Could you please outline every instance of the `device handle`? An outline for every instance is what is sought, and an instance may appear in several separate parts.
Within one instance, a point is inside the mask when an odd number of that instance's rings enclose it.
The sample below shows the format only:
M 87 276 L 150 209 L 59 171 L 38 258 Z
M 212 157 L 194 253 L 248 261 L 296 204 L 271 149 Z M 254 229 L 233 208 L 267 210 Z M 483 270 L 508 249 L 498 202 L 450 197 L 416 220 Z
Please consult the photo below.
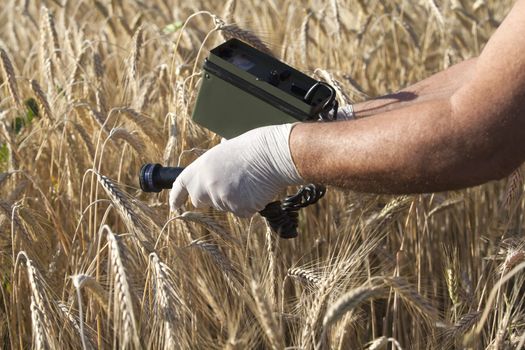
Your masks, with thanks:
M 145 164 L 140 168 L 139 179 L 140 187 L 145 192 L 159 192 L 163 189 L 171 189 L 174 181 L 185 168 L 179 167 L 164 167 L 159 164 Z M 259 214 L 265 218 L 273 231 L 277 233 L 282 238 L 293 238 L 297 236 L 298 214 L 296 211 L 287 211 L 282 208 L 280 200 L 268 204 Z

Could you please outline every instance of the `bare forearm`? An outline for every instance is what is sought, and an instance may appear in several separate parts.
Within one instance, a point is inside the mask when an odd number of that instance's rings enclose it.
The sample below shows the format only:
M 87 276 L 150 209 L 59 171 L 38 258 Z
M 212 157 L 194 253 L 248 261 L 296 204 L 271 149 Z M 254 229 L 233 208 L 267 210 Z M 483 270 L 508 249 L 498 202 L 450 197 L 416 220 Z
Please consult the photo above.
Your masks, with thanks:
M 499 155 L 494 152 L 502 147 L 498 147 L 499 138 L 489 137 L 483 127 L 458 128 L 459 122 L 453 113 L 449 99 L 441 99 L 424 102 L 367 118 L 344 122 L 299 124 L 291 131 L 290 146 L 293 159 L 300 174 L 307 181 L 323 183 L 360 191 L 380 193 L 417 193 L 456 189 L 479 184 L 505 175 L 508 169 L 499 166 Z
M 443 71 L 437 73 L 423 80 L 401 90 L 397 92 L 362 102 L 358 103 L 353 106 L 356 117 L 365 117 L 390 111 L 427 101 L 447 99 L 451 97 L 454 93 L 472 78 L 477 59 L 476 57 L 457 64 Z

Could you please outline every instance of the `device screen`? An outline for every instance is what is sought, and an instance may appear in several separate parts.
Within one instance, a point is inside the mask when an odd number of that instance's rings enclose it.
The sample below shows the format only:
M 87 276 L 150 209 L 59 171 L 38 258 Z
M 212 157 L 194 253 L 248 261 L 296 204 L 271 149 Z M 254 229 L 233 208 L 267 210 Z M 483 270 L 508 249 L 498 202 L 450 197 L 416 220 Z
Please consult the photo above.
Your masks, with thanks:
M 255 64 L 255 63 L 249 60 L 247 56 L 243 54 L 235 54 L 227 60 L 227 61 L 231 63 L 237 67 L 245 71 L 247 71 L 256 65 Z

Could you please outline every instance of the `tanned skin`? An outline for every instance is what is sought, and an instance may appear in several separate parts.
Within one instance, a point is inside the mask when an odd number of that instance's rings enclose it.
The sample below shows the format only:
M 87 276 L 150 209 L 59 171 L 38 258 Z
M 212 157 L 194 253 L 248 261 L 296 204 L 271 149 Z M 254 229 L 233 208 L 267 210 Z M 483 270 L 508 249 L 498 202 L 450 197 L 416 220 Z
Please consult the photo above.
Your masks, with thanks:
M 291 130 L 290 145 L 292 156 L 300 175 L 308 182 L 329 184 L 359 191 L 381 193 L 419 193 L 458 189 L 476 185 L 507 176 L 525 160 L 525 0 L 518 0 L 509 14 L 491 38 L 478 58 L 463 62 L 418 83 L 397 94 L 355 105 L 356 115 L 365 118 L 349 121 L 310 124 L 306 123 L 298 124 Z

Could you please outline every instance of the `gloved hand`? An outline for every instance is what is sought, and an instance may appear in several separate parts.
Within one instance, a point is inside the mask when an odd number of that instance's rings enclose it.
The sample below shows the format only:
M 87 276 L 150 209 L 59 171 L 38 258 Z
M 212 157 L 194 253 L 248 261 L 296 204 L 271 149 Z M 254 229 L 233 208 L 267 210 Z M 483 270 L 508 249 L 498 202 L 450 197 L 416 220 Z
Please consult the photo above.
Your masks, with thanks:
M 263 127 L 251 130 L 235 138 L 225 141 L 206 152 L 186 168 L 177 178 L 170 193 L 170 205 L 173 210 L 181 206 L 186 200 L 189 195 L 194 206 L 199 208 L 212 206 L 219 210 L 230 211 L 241 217 L 248 217 L 261 210 L 281 191 L 288 186 L 303 184 L 304 180 L 300 176 L 292 160 L 288 141 L 293 124 L 285 124 Z

